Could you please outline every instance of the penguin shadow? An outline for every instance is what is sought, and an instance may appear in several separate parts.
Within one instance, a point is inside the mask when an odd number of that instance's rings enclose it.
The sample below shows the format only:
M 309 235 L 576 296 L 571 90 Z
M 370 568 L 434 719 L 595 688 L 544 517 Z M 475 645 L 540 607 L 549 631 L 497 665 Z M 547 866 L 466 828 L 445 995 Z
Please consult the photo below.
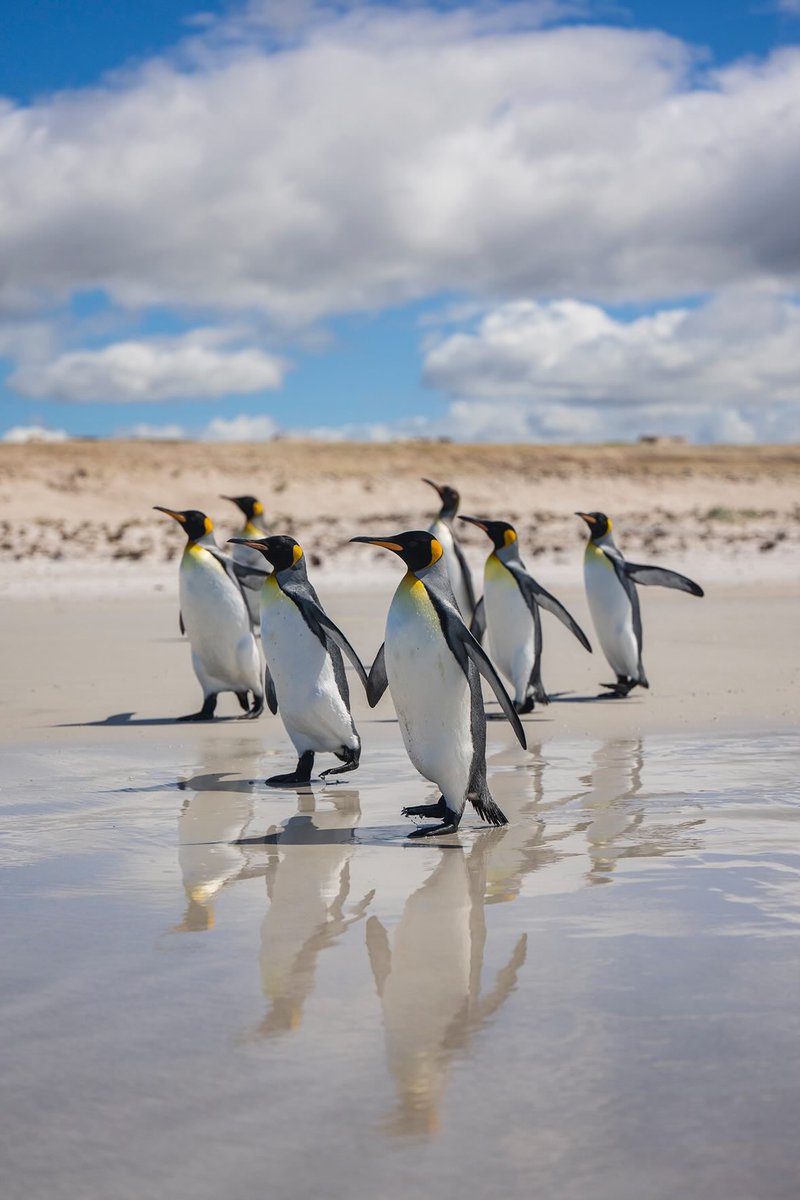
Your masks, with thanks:
M 135 711 L 111 714 L 103 719 L 89 721 L 60 723 L 51 727 L 56 728 L 120 727 L 176 726 L 196 727 L 197 722 L 188 722 L 178 717 L 167 717 L 137 718 Z M 236 722 L 243 719 L 236 715 L 215 716 L 210 724 L 216 724 Z
M 642 738 L 607 740 L 592 755 L 592 769 L 580 780 L 587 789 L 566 799 L 581 802 L 584 814 L 574 827 L 574 831 L 585 835 L 589 864 L 586 877 L 588 883 L 594 885 L 611 883 L 619 862 L 626 859 L 658 857 L 696 847 L 699 843 L 685 835 L 690 830 L 706 822 L 702 818 L 671 824 L 647 823 L 647 801 L 654 797 L 643 789 L 642 775 L 646 759 Z
M 508 835 L 508 827 L 480 832 L 467 852 L 441 854 L 432 872 L 407 900 L 392 935 L 375 915 L 368 917 L 365 929 L 366 945 L 383 1022 L 388 1069 L 394 1083 L 397 1099 L 391 1111 L 378 1122 L 381 1131 L 397 1137 L 431 1137 L 440 1129 L 440 1110 L 452 1064 L 469 1052 L 473 1039 L 484 1032 L 515 989 L 527 952 L 527 934 L 520 934 L 490 986 L 484 990 L 481 979 L 487 936 L 485 909 L 495 857 Z
M 266 1013 L 255 1027 L 240 1036 L 240 1042 L 289 1034 L 301 1026 L 305 1008 L 314 991 L 318 958 L 324 952 L 331 952 L 351 926 L 363 920 L 376 893 L 373 888 L 360 897 L 351 895 L 350 861 L 356 846 L 355 830 L 361 817 L 359 790 L 337 788 L 335 793 L 303 797 L 298 812 L 260 839 L 239 840 L 238 848 L 251 855 L 261 846 L 260 869 L 253 858 L 249 859 L 249 871 L 259 869 L 265 878 L 267 906 L 261 925 L 259 964 Z M 331 804 L 326 810 L 316 807 L 319 799 Z

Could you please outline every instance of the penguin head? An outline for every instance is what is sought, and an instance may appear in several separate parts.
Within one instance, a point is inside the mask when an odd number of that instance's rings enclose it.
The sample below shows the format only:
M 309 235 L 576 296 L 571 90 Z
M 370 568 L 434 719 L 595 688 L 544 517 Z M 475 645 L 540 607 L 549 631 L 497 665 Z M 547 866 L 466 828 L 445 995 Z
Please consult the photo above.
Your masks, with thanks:
M 165 513 L 181 524 L 189 542 L 196 542 L 213 533 L 213 523 L 210 517 L 197 510 L 176 511 L 160 506 L 154 506 L 154 509 Z
M 595 542 L 600 540 L 612 532 L 612 521 L 604 513 L 598 512 L 585 513 L 583 512 L 578 512 L 574 515 L 580 516 L 587 524 L 590 534 L 590 540 Z
M 245 545 L 260 552 L 272 565 L 275 571 L 279 572 L 295 568 L 304 567 L 304 557 L 302 549 L 293 537 L 288 535 L 274 535 L 258 539 L 251 539 L 236 537 L 229 539 L 229 543 Z
M 492 541 L 495 551 L 500 551 L 516 544 L 517 540 L 517 534 L 515 528 L 510 523 L 502 521 L 494 521 L 462 515 L 459 519 L 470 523 L 483 530 Z
M 460 496 L 458 491 L 454 488 L 448 485 L 440 485 L 427 478 L 421 480 L 435 489 L 438 493 L 442 502 L 442 506 L 438 515 L 442 519 L 448 520 L 453 518 L 457 513 L 460 501 Z
M 410 531 L 384 538 L 363 536 L 351 538 L 351 542 L 365 543 L 382 547 L 391 550 L 399 556 L 411 572 L 418 574 L 432 567 L 442 558 L 443 548 L 434 535 L 426 531 Z
M 237 497 L 224 495 L 219 498 L 225 499 L 235 504 L 240 510 L 248 521 L 252 521 L 263 516 L 264 510 L 264 506 L 259 500 L 252 496 L 239 496 Z

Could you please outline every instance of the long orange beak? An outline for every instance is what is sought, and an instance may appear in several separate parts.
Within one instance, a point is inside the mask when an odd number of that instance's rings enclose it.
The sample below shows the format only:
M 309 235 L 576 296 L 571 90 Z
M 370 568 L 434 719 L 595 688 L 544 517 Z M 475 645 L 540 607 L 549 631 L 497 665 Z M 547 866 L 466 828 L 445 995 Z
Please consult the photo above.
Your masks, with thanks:
M 171 517 L 181 524 L 185 524 L 186 518 L 182 513 L 176 512 L 165 507 L 159 506 L 153 506 L 154 510 L 163 512 Z
M 361 543 L 379 546 L 390 550 L 397 553 L 403 553 L 404 547 L 398 543 L 384 539 L 373 537 L 359 536 L 350 539 L 351 542 Z
M 426 478 L 422 478 L 421 482 L 424 482 L 436 490 L 440 497 L 440 500 L 442 497 L 442 490 L 440 486 L 433 481 Z
M 476 526 L 486 532 L 488 532 L 487 525 L 483 520 L 469 516 L 462 515 L 458 519 L 468 522 Z
M 595 523 L 595 519 L 592 515 L 581 512 L 577 512 L 573 515 L 577 515 L 583 519 L 587 524 L 592 525 Z

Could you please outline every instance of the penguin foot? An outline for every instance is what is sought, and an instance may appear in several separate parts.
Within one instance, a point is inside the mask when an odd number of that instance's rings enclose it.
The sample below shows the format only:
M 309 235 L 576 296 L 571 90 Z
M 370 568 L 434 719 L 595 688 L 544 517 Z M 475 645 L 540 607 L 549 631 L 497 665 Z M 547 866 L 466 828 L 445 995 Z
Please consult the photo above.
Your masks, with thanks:
M 326 769 L 320 773 L 320 778 L 325 778 L 331 775 L 335 775 L 351 771 L 358 768 L 360 759 L 360 747 L 353 749 L 347 747 L 343 747 L 341 752 L 336 755 L 342 760 L 342 765 Z
M 203 707 L 197 713 L 189 714 L 176 718 L 180 722 L 194 722 L 207 721 L 213 719 L 217 701 L 217 694 L 212 694 L 204 699 Z
M 404 807 L 401 811 L 401 815 L 405 817 L 414 817 L 418 816 L 423 817 L 439 818 L 443 820 L 450 814 L 443 796 L 439 800 L 434 804 L 423 805 Z
M 458 825 L 451 822 L 446 822 L 439 825 L 433 826 L 425 826 L 411 830 L 406 836 L 410 838 L 423 838 L 454 833 L 458 831 Z
M 245 691 L 235 693 L 240 706 L 245 714 L 249 713 L 250 706 L 249 699 L 249 693 Z
M 268 778 L 264 783 L 268 786 L 280 786 L 306 784 L 310 782 L 315 756 L 313 751 L 308 751 L 300 755 L 297 766 L 294 772 Z
M 252 720 L 257 718 L 264 712 L 264 698 L 263 694 L 259 696 L 254 693 L 253 706 L 246 710 L 243 716 L 238 719 L 242 720 Z
M 527 714 L 535 710 L 535 701 L 533 696 L 528 696 L 524 701 L 520 702 L 514 701 L 514 707 L 517 713 L 521 715 Z
M 636 687 L 639 681 L 621 678 L 613 683 L 601 683 L 601 687 L 608 689 L 608 693 L 604 696 L 601 692 L 601 697 L 606 699 L 619 698 L 624 698 L 629 694 L 632 689 Z

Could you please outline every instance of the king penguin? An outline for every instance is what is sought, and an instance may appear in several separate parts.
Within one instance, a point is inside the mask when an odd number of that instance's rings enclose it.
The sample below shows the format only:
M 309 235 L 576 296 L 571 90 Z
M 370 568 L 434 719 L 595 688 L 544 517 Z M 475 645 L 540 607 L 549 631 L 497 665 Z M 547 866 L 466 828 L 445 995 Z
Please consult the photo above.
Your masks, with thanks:
M 439 485 L 428 479 L 421 480 L 437 491 L 442 502 L 440 511 L 429 528 L 429 532 L 438 540 L 443 549 L 445 562 L 457 604 L 464 620 L 469 625 L 472 619 L 475 607 L 475 593 L 470 568 L 453 531 L 453 521 L 458 511 L 460 500 L 459 491 L 448 485 Z
M 374 707 L 388 685 L 394 702 L 406 750 L 418 771 L 441 789 L 438 803 L 405 808 L 402 815 L 440 818 L 440 825 L 417 828 L 408 836 L 417 837 L 456 832 L 468 799 L 481 817 L 492 825 L 505 825 L 507 820 L 490 795 L 486 775 L 486 723 L 479 676 L 485 676 L 505 712 L 522 747 L 526 748 L 525 734 L 512 703 L 490 661 L 464 623 L 456 605 L 440 542 L 430 532 L 412 531 L 386 538 L 356 537 L 352 541 L 381 546 L 398 554 L 408 569 L 396 591 L 388 613 L 385 644 L 379 650 L 368 677 L 367 699 Z
M 223 496 L 219 497 L 233 503 L 239 508 L 246 520 L 238 535 L 240 538 L 258 539 L 262 538 L 268 533 L 263 520 L 264 504 L 254 496 Z M 263 571 L 264 560 L 260 553 L 242 544 L 234 546 L 231 556 L 234 560 L 247 567 L 255 567 Z M 258 590 L 248 589 L 245 595 L 252 627 L 257 631 L 260 621 L 260 600 Z
M 635 686 L 650 687 L 642 663 L 643 632 L 636 584 L 665 586 L 703 597 L 703 589 L 687 577 L 663 568 L 627 562 L 615 544 L 612 535 L 612 521 L 602 512 L 577 513 L 590 528 L 584 558 L 584 580 L 590 610 L 602 649 L 616 677 L 615 683 L 602 684 L 614 698 L 626 697 Z
M 308 579 L 304 553 L 292 536 L 279 535 L 258 539 L 230 539 L 236 544 L 245 544 L 258 551 L 275 569 L 265 580 L 261 590 L 261 641 L 266 662 L 265 685 L 268 706 L 275 713 L 278 703 L 285 727 L 299 758 L 295 771 L 265 780 L 269 787 L 309 783 L 316 752 L 333 752 L 344 764 L 322 772 L 322 777 L 356 769 L 359 764 L 361 744 L 350 710 L 349 689 L 341 652 L 349 658 L 366 689 L 367 675 L 353 647 L 321 607 L 317 594 Z
M 213 717 L 219 692 L 234 691 L 247 718 L 256 718 L 263 712 L 264 702 L 258 647 L 252 632 L 243 587 L 243 579 L 254 574 L 236 564 L 216 546 L 211 518 L 196 510 L 176 511 L 156 505 L 156 510 L 167 514 L 183 526 L 187 542 L 180 564 L 179 577 L 181 619 L 191 645 L 193 668 L 203 690 L 203 705 L 197 713 L 190 714 L 180 720 L 209 720 Z M 252 693 L 253 701 L 249 706 L 248 693 Z
M 590 653 L 591 647 L 586 635 L 562 604 L 548 592 L 526 571 L 520 556 L 516 529 L 510 523 L 465 516 L 460 519 L 481 528 L 493 542 L 494 550 L 487 558 L 484 574 L 484 595 L 476 607 L 472 629 L 478 639 L 486 626 L 492 658 L 504 676 L 513 683 L 515 708 L 522 714 L 532 711 L 536 702 L 547 704 L 549 700 L 541 679 L 542 635 L 540 607 L 552 612 Z

